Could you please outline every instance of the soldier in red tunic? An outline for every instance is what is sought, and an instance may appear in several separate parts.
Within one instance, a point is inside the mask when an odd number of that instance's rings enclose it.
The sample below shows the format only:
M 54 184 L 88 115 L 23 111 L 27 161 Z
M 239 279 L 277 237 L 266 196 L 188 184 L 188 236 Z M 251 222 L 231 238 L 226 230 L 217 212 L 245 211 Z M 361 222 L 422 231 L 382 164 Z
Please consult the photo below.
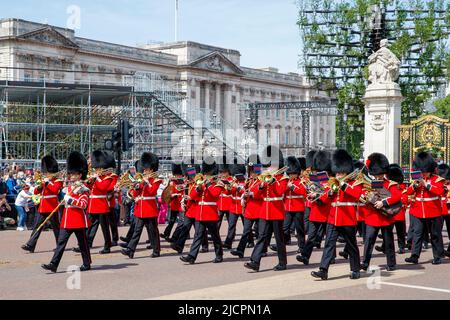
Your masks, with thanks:
M 88 170 L 87 161 L 83 155 L 78 152 L 72 152 L 67 159 L 67 172 L 69 180 L 69 185 L 64 199 L 65 205 L 61 221 L 61 229 L 59 234 L 58 243 L 53 258 L 49 264 L 43 264 L 41 268 L 56 272 L 68 241 L 73 232 L 76 234 L 83 262 L 80 271 L 85 271 L 91 269 L 91 257 L 86 232 L 91 223 L 85 211 L 88 204 L 88 200 L 89 190 L 82 182 L 86 177 Z
M 159 166 L 159 159 L 154 153 L 145 152 L 141 155 L 140 164 L 143 170 L 144 177 L 142 182 L 136 184 L 134 188 L 130 193 L 135 198 L 134 216 L 135 222 L 133 235 L 130 240 L 126 249 L 121 250 L 121 253 L 133 259 L 133 257 L 144 227 L 147 229 L 153 250 L 151 257 L 155 258 L 160 256 L 160 241 L 158 229 L 158 224 L 157 220 L 159 213 L 157 205 L 157 192 L 160 185 L 163 181 L 157 177 L 157 173 Z
M 309 179 L 309 174 L 312 170 L 313 164 L 313 159 L 317 151 L 316 150 L 312 150 L 307 153 L 305 158 L 303 158 L 304 160 L 304 164 L 305 168 L 304 169 L 302 164 L 302 170 L 301 174 L 302 176 L 302 180 Z M 305 209 L 304 218 L 305 230 L 309 230 L 309 223 L 310 207 L 310 203 L 307 199 L 305 202 Z
M 445 222 L 448 236 L 450 240 L 450 167 L 446 164 L 440 164 L 438 168 L 439 175 L 446 179 L 444 189 L 444 193 L 442 197 L 442 214 L 443 222 Z M 450 257 L 450 242 L 447 249 L 443 252 L 445 256 Z
M 444 251 L 442 233 L 442 207 L 441 198 L 444 192 L 445 179 L 434 174 L 436 170 L 437 165 L 432 156 L 426 152 L 419 152 L 416 156 L 413 162 L 414 169 L 421 171 L 423 175 L 423 179 L 417 180 L 408 187 L 406 194 L 415 196 L 415 201 L 411 204 L 410 211 L 411 222 L 414 226 L 413 240 L 411 256 L 405 259 L 406 262 L 417 264 L 421 253 L 424 234 L 424 230 L 428 224 L 430 228 L 433 258 L 432 264 L 440 264 Z
M 324 176 L 318 181 L 314 182 L 314 183 L 320 184 L 323 189 L 322 193 L 311 192 L 308 197 L 310 205 L 309 224 L 308 237 L 305 245 L 300 255 L 295 258 L 307 266 L 314 247 L 317 243 L 321 243 L 322 235 L 322 230 L 326 230 L 328 215 L 331 208 L 330 203 L 321 200 L 321 198 L 326 197 L 326 195 L 330 189 L 326 175 L 331 175 L 331 154 L 326 151 L 319 151 L 314 155 L 312 170 L 315 173 L 321 173 L 318 175 Z
M 179 217 L 179 216 L 182 211 L 181 205 L 181 201 L 183 197 L 184 192 L 183 188 L 185 187 L 183 175 L 182 168 L 181 164 L 172 163 L 172 174 L 173 176 L 169 183 L 171 190 L 171 200 L 169 204 L 170 213 L 169 222 L 163 233 L 159 235 L 167 241 L 169 241 L 170 235 L 174 225 Z
M 218 224 L 219 232 L 224 217 L 226 217 L 227 221 L 229 220 L 229 213 L 231 202 L 231 197 L 229 188 L 224 188 L 220 196 L 218 203 L 219 216 L 219 220 Z M 219 171 L 220 179 L 226 181 L 230 184 L 233 180 L 233 177 L 231 176 L 230 167 L 226 162 L 226 156 L 222 158 L 224 163 L 219 165 Z
M 286 192 L 288 181 L 288 177 L 281 173 L 277 173 L 276 170 L 281 169 L 284 165 L 283 153 L 275 146 L 268 146 L 265 155 L 267 160 L 261 159 L 270 172 L 274 172 L 274 175 L 266 175 L 264 179 L 260 182 L 258 187 L 255 191 L 253 197 L 262 200 L 261 204 L 260 217 L 258 228 L 259 232 L 259 237 L 252 254 L 250 262 L 245 263 L 245 267 L 259 272 L 260 262 L 273 233 L 275 236 L 279 263 L 274 268 L 275 271 L 285 270 L 287 267 L 286 245 L 283 230 L 283 225 L 285 214 L 285 208 L 283 200 L 283 196 Z
M 216 256 L 213 262 L 215 263 L 219 263 L 223 261 L 223 249 L 217 222 L 218 222 L 219 218 L 217 207 L 217 203 L 223 190 L 224 185 L 215 182 L 212 176 L 217 174 L 218 169 L 216 163 L 212 161 L 212 158 L 207 158 L 202 165 L 202 172 L 204 176 L 204 181 L 198 181 L 196 186 L 191 190 L 189 197 L 194 201 L 196 206 L 195 219 L 195 233 L 193 242 L 188 255 L 179 257 L 182 261 L 191 264 L 195 263 L 198 254 L 205 235 L 206 229 L 210 233 L 214 246 Z
M 360 278 L 360 257 L 356 239 L 356 227 L 357 223 L 356 216 L 356 209 L 357 203 L 362 193 L 362 185 L 358 183 L 353 179 L 348 178 L 348 174 L 352 173 L 354 169 L 353 160 L 351 156 L 345 150 L 339 149 L 334 152 L 332 156 L 332 171 L 336 176 L 339 186 L 335 187 L 332 186 L 322 201 L 331 203 L 331 209 L 327 221 L 326 240 L 319 270 L 311 273 L 312 276 L 324 280 L 328 279 L 328 269 L 331 262 L 335 256 L 336 244 L 338 236 L 342 235 L 346 243 L 346 253 L 348 251 L 351 270 L 350 279 L 356 279 Z
M 35 226 L 28 242 L 22 246 L 22 249 L 33 253 L 43 228 L 37 229 L 54 209 L 58 206 L 58 196 L 63 186 L 63 181 L 54 175 L 59 172 L 57 160 L 52 156 L 49 155 L 42 158 L 41 163 L 41 171 L 44 177 L 42 183 L 34 189 L 34 194 L 41 195 L 40 202 L 38 209 L 38 217 L 36 221 Z M 60 230 L 58 213 L 55 213 L 50 219 L 56 242 L 57 242 L 59 235 L 59 228 Z
M 392 271 L 396 269 L 396 264 L 394 240 L 393 230 L 394 220 L 392 216 L 388 216 L 382 213 L 379 209 L 401 202 L 402 198 L 402 192 L 397 182 L 390 180 L 385 177 L 389 169 L 389 161 L 382 153 L 374 153 L 368 156 L 368 170 L 370 175 L 374 176 L 377 181 L 383 181 L 383 188 L 389 191 L 390 196 L 376 202 L 373 207 L 366 205 L 365 210 L 365 218 L 366 230 L 364 250 L 364 259 L 361 268 L 364 270 L 368 270 L 377 237 L 380 230 L 382 234 L 384 242 L 384 250 L 387 260 L 386 271 Z M 364 189 L 363 196 L 369 191 Z
M 244 188 L 243 201 L 244 215 L 244 226 L 242 235 L 236 250 L 231 250 L 231 254 L 240 258 L 244 258 L 244 252 L 246 247 L 251 240 L 252 230 L 253 225 L 258 223 L 259 214 L 261 207 L 262 200 L 254 197 L 254 192 L 258 193 L 259 181 L 257 178 L 260 173 L 260 158 L 256 155 L 251 155 L 247 162 L 247 169 L 249 176 L 246 181 Z
M 117 190 L 116 186 L 118 179 L 118 174 L 111 172 L 110 175 L 113 181 L 111 183 L 108 190 L 107 197 L 108 204 L 110 209 L 108 213 L 108 223 L 110 227 L 112 239 L 112 246 L 117 246 L 119 239 L 119 234 L 118 229 L 119 219 L 116 215 L 115 209 L 116 205 L 116 197 L 115 195 Z M 105 152 L 107 159 L 108 165 L 108 169 L 112 170 L 116 168 L 116 164 L 114 154 Z
M 101 226 L 104 239 L 104 248 L 98 253 L 103 254 L 108 254 L 112 245 L 111 238 L 108 215 L 110 211 L 110 208 L 107 197 L 108 192 L 115 186 L 117 179 L 112 176 L 111 172 L 107 173 L 103 172 L 110 166 L 107 153 L 96 149 L 91 156 L 91 165 L 94 171 L 87 181 L 87 186 L 91 189 L 87 211 L 90 216 L 92 224 L 88 232 L 89 245 L 92 247 L 99 225 Z
M 229 207 L 228 231 L 223 247 L 226 249 L 232 249 L 232 242 L 234 241 L 238 219 L 242 219 L 241 220 L 243 224 L 243 210 L 242 203 L 243 195 L 245 191 L 245 182 L 246 168 L 244 164 L 234 164 L 230 166 L 230 170 L 235 180 L 230 186 L 229 190 L 231 198 L 231 203 Z

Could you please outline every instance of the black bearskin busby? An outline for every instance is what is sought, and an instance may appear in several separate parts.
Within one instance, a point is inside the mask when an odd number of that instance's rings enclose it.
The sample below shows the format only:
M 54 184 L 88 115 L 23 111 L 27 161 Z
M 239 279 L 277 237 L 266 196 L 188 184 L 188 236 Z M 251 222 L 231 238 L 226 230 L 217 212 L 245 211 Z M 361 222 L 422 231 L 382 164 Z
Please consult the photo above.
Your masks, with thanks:
M 246 172 L 246 168 L 244 164 L 234 164 L 230 166 L 231 171 L 231 175 L 235 177 L 241 177 L 241 178 L 245 177 Z
M 204 159 L 202 163 L 202 173 L 208 175 L 216 175 L 218 172 L 218 167 L 213 157 L 208 157 Z
M 313 158 L 312 163 L 312 169 L 319 172 L 323 171 L 330 172 L 331 172 L 331 156 L 330 152 L 321 150 L 321 151 L 316 152 Z
M 70 174 L 79 173 L 82 175 L 81 179 L 84 180 L 86 179 L 88 171 L 88 164 L 86 158 L 80 153 L 76 151 L 72 151 L 67 159 L 67 173 Z
M 53 156 L 49 155 L 45 156 L 41 159 L 41 172 L 44 173 L 57 173 L 59 170 L 58 162 L 56 160 Z
M 143 169 L 141 163 L 141 161 L 139 160 L 137 160 L 134 165 L 135 168 L 137 173 L 143 173 Z
M 445 179 L 447 179 L 449 175 L 450 171 L 450 166 L 444 163 L 443 164 L 439 164 L 437 167 L 437 174 L 441 177 Z
M 158 157 L 154 154 L 149 152 L 144 152 L 141 156 L 140 160 L 143 170 L 150 169 L 154 172 L 158 171 L 159 167 L 159 161 Z
M 301 167 L 300 163 L 297 158 L 293 156 L 289 156 L 286 160 L 286 165 L 287 163 L 288 168 L 286 172 L 288 174 L 300 174 L 301 172 Z
M 422 172 L 434 173 L 436 169 L 437 165 L 433 158 L 431 154 L 427 152 L 419 152 L 416 156 L 413 162 L 413 168 Z
M 306 155 L 305 159 L 306 163 L 305 162 L 306 168 L 310 168 L 313 167 L 313 161 L 314 155 L 315 155 L 317 151 L 313 150 L 309 151 Z
M 91 164 L 92 168 L 96 168 L 107 169 L 108 167 L 108 161 L 106 153 L 100 150 L 95 150 L 91 155 Z
M 306 170 L 306 158 L 304 157 L 299 157 L 297 158 L 300 164 L 302 172 L 304 170 Z
M 182 165 L 180 164 L 172 163 L 171 168 L 173 176 L 174 175 L 183 175 Z
M 253 172 L 253 169 L 255 165 L 261 165 L 261 160 L 258 154 L 252 154 L 247 158 L 246 162 L 248 173 Z
M 369 174 L 373 176 L 377 175 L 386 174 L 388 170 L 389 166 L 389 162 L 386 156 L 380 153 L 373 153 L 368 156 L 368 165 L 367 165 L 369 172 Z
M 353 172 L 354 168 L 353 164 L 353 160 L 352 156 L 345 150 L 343 149 L 339 149 L 335 151 L 334 151 L 332 155 L 331 164 L 332 169 L 331 167 L 333 173 L 349 173 Z
M 107 168 L 116 168 L 116 163 L 114 155 L 114 153 L 110 152 L 105 152 L 106 159 L 107 163 Z
M 403 183 L 404 181 L 404 176 L 403 171 L 399 165 L 397 164 L 390 164 L 387 172 L 388 179 L 394 181 L 398 183 Z
M 262 163 L 264 167 L 269 167 L 271 166 L 275 168 L 278 167 L 279 169 L 283 167 L 284 167 L 284 159 L 282 151 L 277 147 L 272 145 L 268 145 L 265 150 L 264 154 L 263 154 L 266 159 L 266 163 Z

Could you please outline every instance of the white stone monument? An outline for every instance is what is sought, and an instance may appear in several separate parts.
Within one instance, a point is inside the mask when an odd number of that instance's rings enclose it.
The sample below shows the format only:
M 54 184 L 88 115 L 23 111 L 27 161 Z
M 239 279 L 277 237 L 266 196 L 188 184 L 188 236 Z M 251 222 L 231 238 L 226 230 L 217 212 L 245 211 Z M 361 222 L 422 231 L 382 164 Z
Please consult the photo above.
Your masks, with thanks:
M 399 134 L 397 126 L 401 124 L 401 103 L 403 99 L 399 85 L 394 81 L 398 80 L 400 63 L 399 59 L 387 48 L 388 40 L 383 39 L 380 44 L 381 48 L 376 52 L 369 56 L 369 81 L 371 82 L 368 86 L 364 97 L 365 105 L 365 124 L 364 157 L 367 158 L 372 152 L 379 152 L 385 154 L 391 163 L 397 163 L 399 159 L 398 153 L 399 145 Z

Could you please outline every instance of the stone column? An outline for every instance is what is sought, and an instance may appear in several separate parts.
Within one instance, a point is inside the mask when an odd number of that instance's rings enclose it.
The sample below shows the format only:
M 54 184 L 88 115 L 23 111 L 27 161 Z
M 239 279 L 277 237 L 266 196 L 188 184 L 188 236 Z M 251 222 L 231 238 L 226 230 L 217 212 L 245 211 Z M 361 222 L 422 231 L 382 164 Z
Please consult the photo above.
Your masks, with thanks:
M 365 130 L 364 153 L 364 158 L 367 158 L 371 153 L 376 152 L 383 153 L 391 163 L 397 163 L 399 159 L 398 155 L 399 137 L 399 132 L 397 127 L 401 124 L 401 103 L 403 99 L 399 85 L 395 82 L 382 84 L 373 84 L 368 86 L 364 97 L 365 105 Z
M 221 89 L 221 85 L 220 83 L 216 83 L 215 86 L 215 108 L 214 110 L 217 115 L 220 116 L 221 113 L 220 112 Z
M 232 86 L 228 83 L 225 88 L 224 103 L 224 118 L 227 123 L 230 124 L 233 122 L 231 120 L 232 112 L 239 112 L 238 107 L 237 109 L 237 104 L 233 105 L 232 104 L 232 96 L 231 92 Z
M 195 91 L 196 93 L 196 102 L 195 104 L 196 108 L 200 108 L 201 106 L 201 82 L 197 80 L 196 81 Z
M 240 87 L 238 86 L 239 85 L 233 84 L 232 89 L 233 93 L 234 91 L 236 96 L 236 101 L 235 108 L 238 109 L 241 101 L 240 92 Z M 233 125 L 234 123 L 234 128 L 240 128 L 240 113 L 238 112 L 234 112 L 234 116 L 233 114 L 230 118 L 230 120 L 232 119 L 234 120 L 230 123 Z
M 205 101 L 204 109 L 205 115 L 205 119 L 202 120 L 206 121 L 208 124 L 209 122 L 210 116 L 209 118 L 210 112 L 210 100 L 209 102 L 210 95 L 210 91 L 209 89 L 210 83 L 206 81 L 204 82 L 205 86 L 205 92 L 204 90 L 205 97 L 204 101 Z

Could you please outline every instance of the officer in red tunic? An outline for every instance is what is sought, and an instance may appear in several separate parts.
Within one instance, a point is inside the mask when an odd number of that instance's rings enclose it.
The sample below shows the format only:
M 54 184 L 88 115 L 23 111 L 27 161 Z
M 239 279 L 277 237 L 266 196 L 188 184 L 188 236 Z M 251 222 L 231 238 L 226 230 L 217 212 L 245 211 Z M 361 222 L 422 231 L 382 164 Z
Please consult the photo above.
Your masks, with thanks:
M 229 188 L 231 199 L 231 203 L 229 209 L 228 231 L 223 247 L 226 249 L 232 249 L 232 242 L 234 241 L 238 219 L 242 219 L 241 220 L 243 224 L 243 210 L 242 203 L 243 195 L 245 191 L 245 182 L 246 168 L 244 164 L 234 164 L 230 166 L 230 170 L 235 180 L 234 181 Z
M 231 251 L 231 254 L 240 258 L 244 257 L 245 248 L 251 240 L 250 239 L 252 232 L 253 225 L 258 223 L 259 215 L 261 208 L 262 200 L 254 197 L 254 193 L 258 191 L 259 183 L 258 176 L 261 172 L 260 171 L 261 166 L 259 156 L 255 155 L 251 155 L 247 161 L 247 169 L 249 176 L 246 181 L 244 188 L 243 200 L 244 214 L 244 226 L 242 236 L 236 249 Z
M 389 180 L 385 177 L 389 169 L 389 162 L 385 155 L 378 153 L 373 153 L 368 157 L 367 166 L 370 175 L 374 176 L 377 181 L 383 181 L 383 188 L 389 191 L 390 196 L 376 202 L 373 207 L 368 205 L 365 208 L 365 218 L 366 230 L 364 250 L 364 259 L 361 268 L 367 271 L 371 260 L 372 254 L 378 234 L 381 230 L 384 242 L 384 250 L 387 260 L 386 271 L 392 271 L 396 269 L 396 262 L 394 240 L 393 230 L 394 220 L 392 216 L 387 216 L 380 211 L 381 208 L 386 208 L 397 203 L 401 202 L 402 196 L 402 192 L 397 182 Z M 367 194 L 368 190 L 363 190 L 363 195 Z
M 170 237 L 171 232 L 178 218 L 182 211 L 181 205 L 181 201 L 183 197 L 184 191 L 184 180 L 183 175 L 182 168 L 181 164 L 172 163 L 172 174 L 173 176 L 169 183 L 171 190 L 171 200 L 169 204 L 170 215 L 168 224 L 164 231 L 160 236 L 168 241 Z
M 307 153 L 305 158 L 304 159 L 304 164 L 305 168 L 304 169 L 302 165 L 302 170 L 301 174 L 302 176 L 302 180 L 309 179 L 309 174 L 312 170 L 313 164 L 313 159 L 317 151 L 316 150 L 312 150 Z M 310 203 L 307 199 L 305 202 L 305 209 L 304 218 L 305 230 L 309 230 L 309 223 L 310 207 Z
M 424 230 L 428 224 L 430 226 L 431 240 L 434 260 L 433 258 L 432 264 L 440 264 L 444 253 L 442 233 L 442 207 L 441 198 L 444 192 L 445 179 L 434 174 L 436 170 L 437 165 L 432 156 L 426 152 L 419 152 L 416 156 L 413 162 L 413 166 L 415 170 L 420 170 L 423 175 L 423 179 L 417 180 L 409 186 L 406 192 L 409 195 L 414 195 L 415 199 L 410 208 L 411 220 L 414 225 L 413 242 L 412 247 L 411 256 L 405 259 L 406 262 L 417 264 L 419 259 L 422 248 Z
M 56 272 L 70 236 L 74 233 L 77 238 L 83 262 L 80 271 L 85 271 L 91 269 L 91 257 L 86 232 L 87 228 L 91 225 L 90 221 L 85 210 L 88 204 L 89 189 L 83 184 L 82 180 L 86 179 L 88 168 L 87 161 L 83 155 L 78 152 L 72 152 L 67 159 L 67 172 L 69 180 L 69 186 L 64 197 L 65 206 L 61 221 L 61 228 L 56 249 L 50 264 L 43 264 L 41 268 Z
M 130 192 L 135 200 L 134 214 L 135 224 L 133 236 L 131 238 L 126 249 L 122 249 L 121 253 L 133 259 L 133 257 L 144 227 L 145 226 L 150 237 L 151 247 L 153 250 L 151 257 L 155 258 L 160 256 L 160 241 L 158 229 L 158 221 L 157 221 L 159 213 L 157 205 L 157 192 L 160 185 L 163 181 L 157 177 L 157 173 L 159 166 L 159 159 L 154 153 L 145 152 L 141 155 L 140 164 L 143 170 L 144 177 L 142 182 L 136 184 L 134 189 Z
M 259 232 L 259 237 L 252 254 L 250 262 L 245 263 L 245 267 L 259 272 L 260 262 L 273 233 L 275 237 L 279 262 L 274 268 L 275 271 L 285 270 L 287 266 L 286 243 L 284 238 L 283 227 L 285 212 L 283 197 L 286 191 L 288 182 L 288 177 L 283 174 L 277 174 L 267 177 L 260 182 L 258 187 L 255 191 L 253 197 L 262 200 L 261 204 L 260 217 L 258 228 Z M 277 147 L 269 145 L 266 149 L 264 156 L 267 157 L 261 159 L 270 172 L 280 169 L 284 166 L 283 154 Z
M 63 181 L 54 175 L 59 171 L 56 159 L 52 155 L 47 155 L 41 159 L 41 171 L 44 177 L 42 184 L 34 189 L 34 194 L 41 195 L 40 202 L 38 209 L 38 216 L 36 220 L 35 226 L 28 242 L 22 246 L 22 249 L 33 253 L 43 228 L 37 229 L 54 209 L 59 205 L 58 196 L 63 186 Z M 58 239 L 60 226 L 59 225 L 58 213 L 55 213 L 50 220 L 56 243 Z
M 112 245 L 111 238 L 108 215 L 110 211 L 107 195 L 117 180 L 112 177 L 111 173 L 103 173 L 104 169 L 108 169 L 110 165 L 107 153 L 97 150 L 92 153 L 90 160 L 92 168 L 94 169 L 94 173 L 89 178 L 87 185 L 91 191 L 87 211 L 90 216 L 92 224 L 88 232 L 89 245 L 92 247 L 99 225 L 101 226 L 104 239 L 104 248 L 98 253 L 103 254 L 108 254 Z
M 357 223 L 356 216 L 356 209 L 357 203 L 362 193 L 362 185 L 351 179 L 344 181 L 342 180 L 354 170 L 353 159 L 345 150 L 339 149 L 332 154 L 332 171 L 338 180 L 339 184 L 338 189 L 331 186 L 330 190 L 322 200 L 327 201 L 331 203 L 331 209 L 327 220 L 326 241 L 320 265 L 319 271 L 312 271 L 311 276 L 325 280 L 328 278 L 328 270 L 330 263 L 335 256 L 336 244 L 338 235 L 342 235 L 346 243 L 346 251 L 348 251 L 351 270 L 350 279 L 356 279 L 360 278 L 360 257 L 356 239 L 356 227 Z
M 219 214 L 217 208 L 217 203 L 225 185 L 215 182 L 212 176 L 217 174 L 218 172 L 217 164 L 209 157 L 202 163 L 202 171 L 205 180 L 194 187 L 189 196 L 196 203 L 195 224 L 195 233 L 193 242 L 188 255 L 179 257 L 182 261 L 190 264 L 194 264 L 198 254 L 205 235 L 205 231 L 208 230 L 213 242 L 216 256 L 213 262 L 216 263 L 221 263 L 223 260 L 223 249 L 218 227 Z
M 226 217 L 227 221 L 229 220 L 229 213 L 231 202 L 231 196 L 229 188 L 224 188 L 220 196 L 218 203 L 219 216 L 219 220 L 218 224 L 219 232 L 224 217 Z M 226 181 L 230 184 L 233 180 L 233 177 L 231 176 L 230 167 L 226 162 L 226 156 L 223 156 L 224 164 L 219 164 L 219 171 L 220 179 Z
M 326 230 L 328 215 L 331 209 L 331 205 L 326 201 L 320 200 L 329 192 L 330 188 L 328 184 L 328 179 L 323 178 L 315 183 L 320 184 L 323 190 L 321 194 L 319 193 L 312 192 L 308 195 L 310 206 L 309 224 L 308 237 L 301 254 L 296 257 L 296 259 L 306 265 L 308 265 L 313 249 L 316 244 L 321 242 L 322 236 L 322 230 Z M 331 175 L 331 154 L 326 151 L 318 151 L 314 156 L 312 170 L 313 173 L 320 173 L 320 175 Z
M 116 190 L 116 186 L 118 179 L 118 174 L 111 172 L 110 176 L 113 181 L 111 183 L 108 190 L 107 197 L 108 204 L 110 209 L 108 213 L 108 223 L 110 227 L 112 239 L 112 246 L 118 246 L 119 236 L 118 227 L 119 219 L 116 215 L 115 206 L 116 208 L 116 195 L 115 197 Z M 114 154 L 109 152 L 105 152 L 106 158 L 107 156 L 108 167 L 111 171 L 116 168 L 116 164 Z

